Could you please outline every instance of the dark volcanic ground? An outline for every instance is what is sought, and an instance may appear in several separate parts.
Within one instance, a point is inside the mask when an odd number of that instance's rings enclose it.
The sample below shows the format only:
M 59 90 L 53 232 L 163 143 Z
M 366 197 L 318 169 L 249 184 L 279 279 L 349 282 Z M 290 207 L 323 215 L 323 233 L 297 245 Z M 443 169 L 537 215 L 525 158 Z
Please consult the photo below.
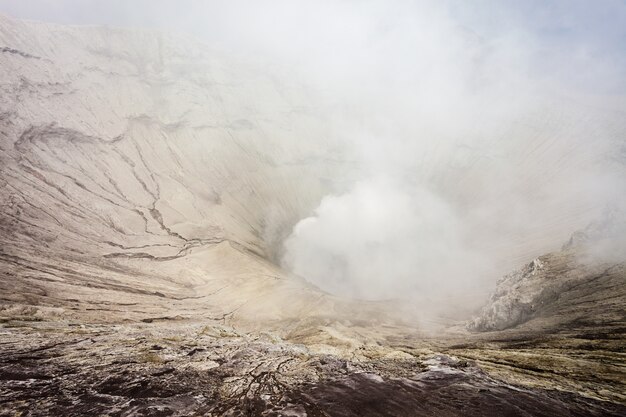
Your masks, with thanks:
M 227 326 L 192 323 L 157 323 L 119 326 L 31 323 L 15 321 L 3 329 L 0 350 L 0 416 L 106 415 L 111 416 L 180 416 L 203 415 L 266 416 L 621 416 L 626 414 L 626 406 L 564 391 L 517 385 L 489 375 L 476 362 L 437 352 L 459 350 L 405 339 L 395 355 L 376 357 L 374 351 L 356 353 L 349 359 L 314 352 L 302 345 L 284 342 L 271 335 L 242 334 Z M 549 374 L 554 371 L 537 369 L 533 372 Z

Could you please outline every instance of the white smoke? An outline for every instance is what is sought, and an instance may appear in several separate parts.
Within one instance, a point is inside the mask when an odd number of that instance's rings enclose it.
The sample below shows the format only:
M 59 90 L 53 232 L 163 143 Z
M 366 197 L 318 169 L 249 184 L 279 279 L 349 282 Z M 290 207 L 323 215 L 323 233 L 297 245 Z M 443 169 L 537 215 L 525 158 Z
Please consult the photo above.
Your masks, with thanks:
M 352 189 L 339 191 L 325 198 L 314 213 L 298 223 L 285 243 L 284 266 L 330 292 L 367 299 L 402 298 L 446 305 L 447 310 L 461 302 L 468 309 L 478 304 L 498 276 L 538 255 L 559 248 L 572 232 L 597 219 L 605 208 L 622 200 L 625 187 L 623 148 L 626 125 L 618 115 L 623 106 L 623 84 L 616 75 L 624 69 L 610 56 L 589 54 L 590 39 L 572 43 L 573 51 L 535 35 L 522 21 L 489 33 L 484 27 L 470 27 L 443 7 L 429 1 L 411 5 L 401 2 L 394 8 L 368 2 L 379 13 L 350 15 L 343 21 L 352 23 L 347 37 L 337 36 L 337 43 L 331 46 L 335 60 L 312 59 L 317 65 L 307 78 L 328 86 L 330 102 L 338 103 L 333 127 L 338 138 L 349 144 L 349 154 L 362 164 Z M 312 48 L 313 53 L 328 57 L 329 51 Z
M 468 279 L 489 265 L 479 254 L 468 250 L 466 230 L 449 204 L 425 188 L 408 187 L 390 178 L 376 178 L 357 183 L 351 192 L 338 196 L 328 196 L 323 200 L 313 216 L 302 220 L 295 226 L 292 236 L 285 242 L 286 252 L 284 263 L 291 270 L 329 291 L 358 298 L 371 299 L 441 295 L 449 290 L 448 283 L 464 287 L 466 291 L 478 283 Z

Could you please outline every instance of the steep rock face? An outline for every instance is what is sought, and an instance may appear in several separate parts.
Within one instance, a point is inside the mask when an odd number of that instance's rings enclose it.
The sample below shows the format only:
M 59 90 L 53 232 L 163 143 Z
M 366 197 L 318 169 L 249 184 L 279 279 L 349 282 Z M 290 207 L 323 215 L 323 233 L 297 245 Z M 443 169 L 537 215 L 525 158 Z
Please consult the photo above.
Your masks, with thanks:
M 560 251 L 548 254 L 535 259 L 520 269 L 503 277 L 499 282 L 489 302 L 475 319 L 468 323 L 469 330 L 492 331 L 508 329 L 525 324 L 524 329 L 568 329 L 572 327 L 604 328 L 623 328 L 626 318 L 624 307 L 626 303 L 626 267 L 623 236 L 619 236 L 623 228 L 614 222 L 605 222 L 600 224 L 592 224 L 583 231 L 574 233 Z
M 498 282 L 496 290 L 492 296 L 489 305 L 482 311 L 480 316 L 467 325 L 471 330 L 502 330 L 527 321 L 535 312 L 539 306 L 545 302 L 542 298 L 544 280 L 532 279 L 546 267 L 542 259 L 538 258 L 522 268 L 506 276 Z M 519 291 L 521 285 L 525 287 L 523 291 Z

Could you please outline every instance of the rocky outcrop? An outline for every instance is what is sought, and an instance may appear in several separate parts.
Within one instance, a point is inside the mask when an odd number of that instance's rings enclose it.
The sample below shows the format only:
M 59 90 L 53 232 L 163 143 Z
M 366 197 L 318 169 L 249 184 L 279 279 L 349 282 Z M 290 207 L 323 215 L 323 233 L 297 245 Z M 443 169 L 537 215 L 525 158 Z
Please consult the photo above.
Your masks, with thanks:
M 532 279 L 544 269 L 545 265 L 539 257 L 522 268 L 507 275 L 497 283 L 497 288 L 490 300 L 488 306 L 484 308 L 479 317 L 468 324 L 468 329 L 481 331 L 494 330 L 501 330 L 518 325 L 530 319 L 540 306 L 548 300 L 543 297 L 544 283 L 542 279 Z
M 623 308 L 626 303 L 626 266 L 622 236 L 617 232 L 621 229 L 614 219 L 589 225 L 584 231 L 574 233 L 561 251 L 542 256 L 499 280 L 490 300 L 477 317 L 468 323 L 467 328 L 476 331 L 496 331 L 515 327 L 527 323 L 526 327 L 533 328 L 568 329 L 572 326 L 614 326 L 621 327 L 626 320 Z

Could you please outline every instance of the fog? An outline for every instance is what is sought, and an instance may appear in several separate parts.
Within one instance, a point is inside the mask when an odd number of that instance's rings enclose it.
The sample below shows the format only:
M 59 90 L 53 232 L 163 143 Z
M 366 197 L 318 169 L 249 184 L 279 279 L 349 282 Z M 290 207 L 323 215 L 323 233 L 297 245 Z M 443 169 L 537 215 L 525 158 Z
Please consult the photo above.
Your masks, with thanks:
M 371 1 L 261 2 L 139 1 L 133 2 L 53 1 L 0 2 L 0 10 L 16 16 L 65 23 L 146 27 L 192 33 L 214 48 L 255 63 L 264 71 L 275 72 L 280 82 L 303 86 L 311 97 L 311 106 L 326 117 L 330 142 L 336 145 L 339 157 L 356 168 L 309 213 L 305 213 L 284 241 L 281 264 L 330 293 L 366 299 L 400 298 L 436 304 L 445 301 L 475 306 L 483 299 L 499 275 L 547 251 L 558 249 L 571 233 L 601 218 L 608 209 L 621 221 L 625 198 L 626 122 L 626 3 L 619 1 L 554 1 L 550 2 L 478 1 Z

